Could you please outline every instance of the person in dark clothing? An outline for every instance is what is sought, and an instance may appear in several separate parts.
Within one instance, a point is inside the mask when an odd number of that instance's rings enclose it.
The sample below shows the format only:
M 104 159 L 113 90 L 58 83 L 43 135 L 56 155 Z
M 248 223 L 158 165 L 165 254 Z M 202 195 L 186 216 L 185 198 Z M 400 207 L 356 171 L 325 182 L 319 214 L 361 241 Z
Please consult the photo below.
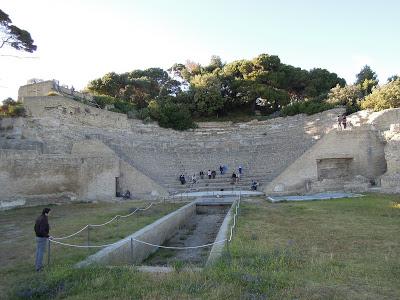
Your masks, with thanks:
M 224 173 L 224 169 L 222 165 L 219 166 L 220 174 L 223 175 Z
M 231 178 L 232 179 L 231 184 L 234 184 L 236 181 L 237 176 L 235 172 L 233 172 Z
M 47 242 L 48 242 L 49 234 L 50 227 L 48 221 L 48 216 L 50 212 L 51 208 L 44 208 L 41 215 L 37 218 L 35 224 L 34 229 L 36 236 L 37 247 L 36 252 L 35 267 L 36 271 L 41 271 L 43 268 L 43 257 L 46 250 Z
M 127 190 L 123 196 L 123 199 L 130 199 L 131 198 L 131 194 L 129 190 Z
M 216 175 L 216 171 L 214 169 L 211 173 L 212 177 L 212 179 L 215 179 Z
M 257 189 L 258 183 L 254 180 L 252 180 L 251 189 L 252 190 L 256 191 Z
M 343 129 L 346 129 L 347 125 L 347 118 L 345 113 L 344 115 L 343 113 L 342 118 Z

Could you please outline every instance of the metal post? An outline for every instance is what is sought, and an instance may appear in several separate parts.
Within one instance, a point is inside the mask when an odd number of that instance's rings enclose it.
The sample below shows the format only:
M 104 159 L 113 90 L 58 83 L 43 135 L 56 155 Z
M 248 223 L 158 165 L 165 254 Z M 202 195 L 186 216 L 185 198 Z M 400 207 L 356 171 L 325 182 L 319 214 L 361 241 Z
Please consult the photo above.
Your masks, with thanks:
M 119 219 L 121 219 L 117 216 L 116 218 L 116 222 L 117 236 L 119 235 L 120 231 L 120 223 Z
M 90 251 L 90 246 L 89 248 L 90 244 L 90 225 L 88 225 L 87 230 L 87 247 L 89 253 Z
M 227 254 L 228 260 L 230 263 L 230 252 L 229 243 L 229 239 L 227 239 Z
M 133 238 L 131 238 L 130 243 L 130 250 L 131 254 L 130 252 L 131 256 L 131 264 L 133 265 L 134 260 L 133 259 Z
M 48 263 L 47 261 L 49 267 L 50 265 L 51 252 L 51 248 L 50 243 L 51 245 L 51 241 L 52 240 L 48 239 Z

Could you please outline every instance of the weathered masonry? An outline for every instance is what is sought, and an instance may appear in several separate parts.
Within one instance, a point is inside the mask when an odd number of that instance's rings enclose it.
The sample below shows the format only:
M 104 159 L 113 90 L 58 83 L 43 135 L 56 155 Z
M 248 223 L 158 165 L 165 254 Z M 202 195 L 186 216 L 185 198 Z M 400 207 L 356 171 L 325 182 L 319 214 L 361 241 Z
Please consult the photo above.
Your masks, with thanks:
M 51 81 L 21 87 L 19 97 L 29 114 L 26 118 L 0 119 L 0 202 L 2 207 L 24 204 L 34 205 L 42 202 L 68 200 L 110 200 L 129 189 L 133 197 L 147 198 L 158 197 L 185 191 L 229 190 L 233 187 L 248 190 L 253 179 L 260 184 L 259 189 L 269 194 L 311 193 L 316 191 L 337 190 L 364 191 L 371 189 L 387 192 L 399 192 L 399 143 L 400 109 L 393 109 L 375 113 L 363 111 L 347 117 L 352 125 L 349 130 L 339 131 L 335 128 L 336 117 L 345 110 L 340 108 L 310 116 L 300 115 L 263 121 L 252 121 L 247 123 L 215 122 L 200 123 L 198 129 L 181 132 L 161 128 L 153 123 L 145 124 L 138 120 L 74 100 L 79 95 L 74 91 L 60 87 Z M 227 166 L 228 172 L 213 179 L 199 179 L 195 185 L 181 185 L 177 179 L 183 173 L 189 181 L 191 175 L 208 170 L 218 170 L 220 165 Z M 240 164 L 244 171 L 239 183 L 230 185 L 230 177 Z M 86 102 L 90 104 L 90 96 L 85 96 Z M 54 96 L 47 96 L 50 92 L 59 94 Z

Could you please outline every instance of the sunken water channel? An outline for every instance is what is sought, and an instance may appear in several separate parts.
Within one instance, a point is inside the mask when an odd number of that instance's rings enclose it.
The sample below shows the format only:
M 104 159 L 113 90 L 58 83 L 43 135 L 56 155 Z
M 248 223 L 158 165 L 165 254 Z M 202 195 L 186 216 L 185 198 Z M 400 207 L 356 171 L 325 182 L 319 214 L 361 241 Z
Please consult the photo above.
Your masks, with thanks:
M 211 200 L 194 201 L 165 216 L 125 238 L 99 251 L 76 265 L 81 268 L 92 264 L 109 265 L 134 265 L 164 267 L 172 267 L 178 265 L 186 265 L 202 267 L 215 261 L 222 253 L 226 242 L 214 243 L 226 239 L 229 232 L 228 228 L 232 217 L 232 211 L 234 204 L 234 199 L 209 199 Z M 187 248 L 181 249 L 159 248 L 155 245 L 177 248 Z M 214 244 L 206 247 L 196 247 L 208 244 Z
M 163 244 L 163 246 L 174 247 L 192 247 L 200 245 L 210 244 L 214 242 L 220 229 L 222 223 L 231 205 L 215 205 L 197 204 L 195 212 L 182 226 L 175 231 L 172 237 Z M 200 248 L 183 250 L 178 250 L 161 248 L 144 261 L 142 265 L 161 266 L 169 266 L 174 265 L 179 262 L 194 265 L 201 266 L 205 265 L 209 255 L 211 247 L 204 247 Z

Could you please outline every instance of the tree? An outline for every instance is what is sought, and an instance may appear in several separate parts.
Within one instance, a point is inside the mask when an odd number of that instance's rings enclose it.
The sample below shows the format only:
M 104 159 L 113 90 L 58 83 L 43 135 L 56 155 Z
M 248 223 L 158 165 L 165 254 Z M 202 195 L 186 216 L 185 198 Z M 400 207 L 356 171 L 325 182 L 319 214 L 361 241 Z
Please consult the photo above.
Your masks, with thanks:
M 220 57 L 216 55 L 212 55 L 210 61 L 209 65 L 205 67 L 205 70 L 208 72 L 212 72 L 217 69 L 222 69 L 224 65 Z
M 161 102 L 157 108 L 158 112 L 157 111 L 158 117 L 158 123 L 161 127 L 172 128 L 178 130 L 183 130 L 196 127 L 196 125 L 193 121 L 192 117 L 187 106 L 186 105 L 178 104 L 167 100 Z
M 224 99 L 221 94 L 221 82 L 215 74 L 208 73 L 203 75 L 196 75 L 193 79 L 191 83 L 193 87 L 191 87 L 194 92 L 194 99 L 196 110 L 199 114 L 206 116 L 212 115 L 218 112 L 224 105 Z
M 0 48 L 7 45 L 17 50 L 24 51 L 31 53 L 37 50 L 37 46 L 33 44 L 34 42 L 29 32 L 11 24 L 12 22 L 8 15 L 4 11 L 0 10 Z
M 387 81 L 388 83 L 393 81 L 396 80 L 400 79 L 400 76 L 398 75 L 393 75 L 389 77 L 388 77 Z
M 374 89 L 372 93 L 366 97 L 364 101 L 362 101 L 361 106 L 364 109 L 372 109 L 375 111 L 379 111 L 384 109 L 395 108 L 400 107 L 400 79 L 397 79 L 379 88 Z
M 364 95 L 365 96 L 369 95 L 372 91 L 373 88 L 378 85 L 377 74 L 367 65 L 366 64 L 356 76 L 356 80 L 355 84 L 360 85 Z
M 376 81 L 378 84 L 377 78 L 377 74 L 367 65 L 366 64 L 356 76 L 356 80 L 355 84 L 361 84 L 367 79 Z

